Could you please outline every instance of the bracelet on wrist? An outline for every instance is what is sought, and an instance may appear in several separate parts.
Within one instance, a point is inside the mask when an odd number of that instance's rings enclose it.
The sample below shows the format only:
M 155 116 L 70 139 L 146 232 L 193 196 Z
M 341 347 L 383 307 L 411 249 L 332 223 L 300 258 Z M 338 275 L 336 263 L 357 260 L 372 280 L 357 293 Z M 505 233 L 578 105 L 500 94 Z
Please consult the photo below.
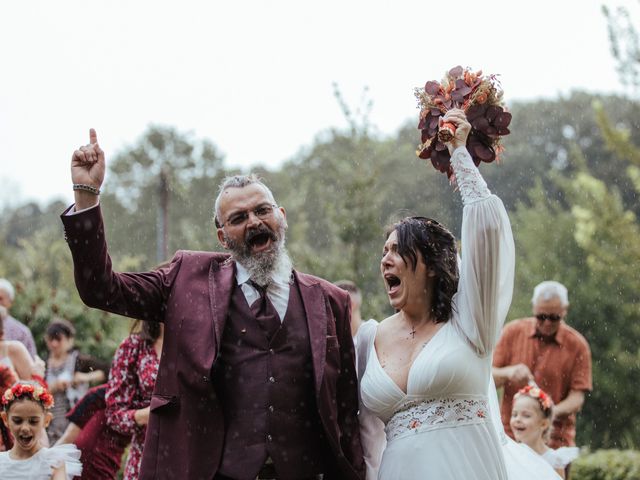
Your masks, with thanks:
M 90 185 L 84 184 L 73 184 L 73 190 L 76 191 L 86 191 L 95 195 L 100 195 L 100 190 L 97 188 Z

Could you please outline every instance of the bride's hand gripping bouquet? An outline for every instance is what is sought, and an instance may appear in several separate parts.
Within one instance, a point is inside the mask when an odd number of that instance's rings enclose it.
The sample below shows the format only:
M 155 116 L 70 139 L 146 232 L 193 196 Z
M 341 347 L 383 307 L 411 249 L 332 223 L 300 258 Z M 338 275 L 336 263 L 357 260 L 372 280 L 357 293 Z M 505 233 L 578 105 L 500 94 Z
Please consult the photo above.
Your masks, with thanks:
M 468 68 L 464 69 L 460 66 L 456 66 L 447 73 L 441 82 L 428 81 L 424 88 L 416 88 L 415 93 L 420 111 L 420 119 L 418 127 L 421 131 L 421 143 L 416 154 L 423 159 L 430 159 L 434 167 L 451 178 L 454 172 L 450 164 L 450 153 L 446 144 L 454 138 L 456 127 L 454 123 L 442 121 L 444 114 L 452 109 L 458 108 L 464 111 L 471 127 L 466 146 L 475 164 L 494 161 L 503 149 L 500 143 L 501 137 L 510 133 L 508 128 L 512 115 L 504 109 L 502 99 L 503 93 L 496 75 L 483 75 L 481 71 L 475 72 Z

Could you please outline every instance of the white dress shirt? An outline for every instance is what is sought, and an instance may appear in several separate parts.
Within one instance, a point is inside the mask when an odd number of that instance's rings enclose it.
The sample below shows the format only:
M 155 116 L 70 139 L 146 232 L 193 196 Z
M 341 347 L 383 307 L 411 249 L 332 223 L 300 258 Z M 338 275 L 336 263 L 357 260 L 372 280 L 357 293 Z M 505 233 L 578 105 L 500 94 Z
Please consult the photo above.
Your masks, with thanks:
M 288 304 L 291 285 L 291 273 L 285 277 L 284 275 L 278 276 L 276 274 L 267 288 L 267 296 L 276 310 L 282 323 L 286 313 Z M 258 290 L 249 283 L 250 275 L 248 271 L 243 265 L 236 261 L 237 272 L 236 273 L 236 278 L 238 285 L 240 285 L 249 306 L 251 306 L 260 296 Z

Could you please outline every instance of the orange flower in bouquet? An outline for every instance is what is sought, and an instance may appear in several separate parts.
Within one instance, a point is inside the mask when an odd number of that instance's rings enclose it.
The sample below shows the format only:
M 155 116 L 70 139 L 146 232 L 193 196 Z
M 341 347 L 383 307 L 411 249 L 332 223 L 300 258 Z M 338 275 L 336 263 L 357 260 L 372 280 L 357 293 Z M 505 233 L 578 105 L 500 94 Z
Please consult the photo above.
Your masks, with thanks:
M 465 111 L 468 120 L 472 127 L 467 140 L 467 148 L 475 164 L 494 161 L 503 149 L 500 143 L 501 137 L 510 133 L 508 126 L 513 116 L 503 108 L 503 93 L 496 75 L 483 75 L 482 71 L 474 71 L 457 66 L 449 70 L 441 82 L 428 81 L 423 88 L 416 88 L 415 93 L 420 111 L 420 118 L 418 127 L 421 131 L 421 143 L 416 154 L 421 158 L 430 160 L 435 168 L 452 178 L 453 172 L 450 162 L 450 154 L 445 144 L 451 140 L 455 134 L 455 125 L 442 121 L 441 117 L 451 108 L 460 108 Z

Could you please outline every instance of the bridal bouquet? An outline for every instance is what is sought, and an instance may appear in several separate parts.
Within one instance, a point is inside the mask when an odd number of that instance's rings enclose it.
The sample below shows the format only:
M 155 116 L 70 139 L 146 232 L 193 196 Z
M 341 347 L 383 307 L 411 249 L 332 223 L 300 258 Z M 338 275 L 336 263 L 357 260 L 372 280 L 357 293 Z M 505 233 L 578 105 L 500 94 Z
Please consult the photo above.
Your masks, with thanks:
M 471 126 L 466 146 L 475 164 L 494 161 L 503 149 L 500 143 L 501 137 L 510 133 L 508 127 L 513 116 L 503 108 L 502 97 L 503 93 L 496 75 L 483 75 L 481 71 L 474 72 L 468 68 L 464 69 L 458 65 L 449 71 L 441 82 L 428 81 L 423 89 L 416 87 L 415 92 L 420 110 L 420 119 L 418 127 L 421 131 L 421 143 L 416 154 L 423 159 L 430 159 L 434 167 L 451 178 L 454 172 L 450 164 L 450 154 L 445 144 L 452 139 L 455 132 L 455 125 L 443 121 L 441 117 L 450 109 L 457 108 L 463 109 Z

